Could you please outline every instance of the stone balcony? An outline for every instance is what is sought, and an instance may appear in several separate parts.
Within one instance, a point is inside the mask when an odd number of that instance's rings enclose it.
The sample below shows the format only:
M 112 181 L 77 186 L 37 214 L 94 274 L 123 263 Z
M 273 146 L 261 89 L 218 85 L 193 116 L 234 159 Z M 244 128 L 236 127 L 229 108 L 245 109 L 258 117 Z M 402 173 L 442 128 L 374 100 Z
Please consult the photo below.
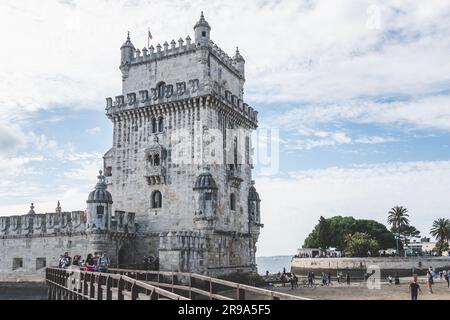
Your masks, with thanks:
M 165 183 L 166 169 L 164 166 L 154 166 L 148 163 L 145 167 L 144 174 L 145 178 L 146 178 L 149 185 L 154 185 L 163 184 Z
M 242 181 L 244 181 L 244 172 L 239 165 L 237 166 L 233 165 L 229 165 L 227 171 L 227 178 L 230 183 L 231 183 L 232 187 L 239 188 Z

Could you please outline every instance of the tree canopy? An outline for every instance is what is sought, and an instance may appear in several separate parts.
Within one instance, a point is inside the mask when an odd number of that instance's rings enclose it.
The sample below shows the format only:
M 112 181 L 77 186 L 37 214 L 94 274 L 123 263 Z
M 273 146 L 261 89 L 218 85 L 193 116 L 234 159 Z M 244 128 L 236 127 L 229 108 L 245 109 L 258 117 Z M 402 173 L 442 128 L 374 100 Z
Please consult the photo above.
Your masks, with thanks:
M 345 251 L 346 248 L 345 237 L 356 233 L 365 233 L 370 238 L 376 241 L 380 249 L 385 249 L 394 248 L 396 244 L 394 236 L 384 225 L 376 221 L 372 220 L 356 219 L 352 217 L 335 216 L 327 219 L 321 217 L 319 223 L 315 226 L 313 230 L 305 240 L 303 247 L 306 248 L 319 248 L 323 249 L 333 247 L 337 248 L 337 250 Z

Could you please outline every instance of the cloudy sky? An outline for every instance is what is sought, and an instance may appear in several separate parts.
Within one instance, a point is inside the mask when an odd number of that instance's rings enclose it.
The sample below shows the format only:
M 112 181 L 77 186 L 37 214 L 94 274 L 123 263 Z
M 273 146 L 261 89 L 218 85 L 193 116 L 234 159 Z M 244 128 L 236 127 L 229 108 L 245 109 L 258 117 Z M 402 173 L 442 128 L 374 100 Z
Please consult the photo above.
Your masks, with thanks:
M 96 173 L 102 166 L 101 155 L 111 147 L 113 129 L 104 114 L 105 98 L 121 93 L 120 48 L 129 29 L 135 46 L 142 48 L 146 45 L 147 27 L 151 28 L 156 43 L 193 35 L 193 27 L 202 9 L 212 28 L 212 39 L 230 55 L 239 47 L 247 62 L 246 101 L 259 110 L 261 127 L 279 131 L 279 168 L 273 172 L 264 171 L 262 164 L 256 167 L 255 178 L 262 200 L 262 216 L 265 227 L 262 231 L 258 252 L 259 256 L 295 253 L 320 216 L 349 215 L 386 222 L 386 214 L 392 206 L 403 205 L 409 209 L 412 223 L 426 236 L 434 218 L 450 216 L 450 7 L 448 0 L 419 1 L 409 0 L 374 1 L 315 0 L 234 1 L 54 0 L 3 0 L 0 4 L 0 72 L 0 215 L 25 214 L 31 201 L 39 212 L 52 211 L 60 199 L 64 210 L 84 210 L 86 197 L 96 181 Z

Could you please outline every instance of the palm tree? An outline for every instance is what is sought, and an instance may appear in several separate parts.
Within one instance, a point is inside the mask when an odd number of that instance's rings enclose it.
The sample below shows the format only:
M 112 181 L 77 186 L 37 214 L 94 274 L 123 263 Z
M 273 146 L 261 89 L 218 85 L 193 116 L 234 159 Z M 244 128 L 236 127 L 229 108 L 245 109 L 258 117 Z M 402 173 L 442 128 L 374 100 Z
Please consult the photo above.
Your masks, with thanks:
M 392 227 L 393 231 L 397 233 L 397 253 L 399 256 L 399 240 L 401 236 L 401 231 L 402 227 L 410 225 L 409 224 L 409 216 L 407 208 L 405 208 L 401 206 L 396 206 L 391 209 L 388 213 L 388 222 Z
M 437 241 L 437 245 L 438 255 L 440 256 L 442 253 L 443 248 L 446 242 L 449 240 L 450 236 L 450 220 L 445 218 L 439 218 L 433 222 L 432 229 L 431 227 L 430 234 L 434 237 L 435 237 Z

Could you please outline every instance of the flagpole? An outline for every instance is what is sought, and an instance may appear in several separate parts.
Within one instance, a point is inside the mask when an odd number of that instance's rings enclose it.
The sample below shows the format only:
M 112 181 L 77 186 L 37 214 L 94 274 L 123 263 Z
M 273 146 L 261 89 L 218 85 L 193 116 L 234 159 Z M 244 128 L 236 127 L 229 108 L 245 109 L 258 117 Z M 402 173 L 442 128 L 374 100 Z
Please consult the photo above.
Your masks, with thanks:
M 150 46 L 150 35 L 149 37 L 150 33 L 150 29 L 148 27 L 148 36 L 147 34 L 148 42 L 148 47 L 147 47 L 149 50 Z

